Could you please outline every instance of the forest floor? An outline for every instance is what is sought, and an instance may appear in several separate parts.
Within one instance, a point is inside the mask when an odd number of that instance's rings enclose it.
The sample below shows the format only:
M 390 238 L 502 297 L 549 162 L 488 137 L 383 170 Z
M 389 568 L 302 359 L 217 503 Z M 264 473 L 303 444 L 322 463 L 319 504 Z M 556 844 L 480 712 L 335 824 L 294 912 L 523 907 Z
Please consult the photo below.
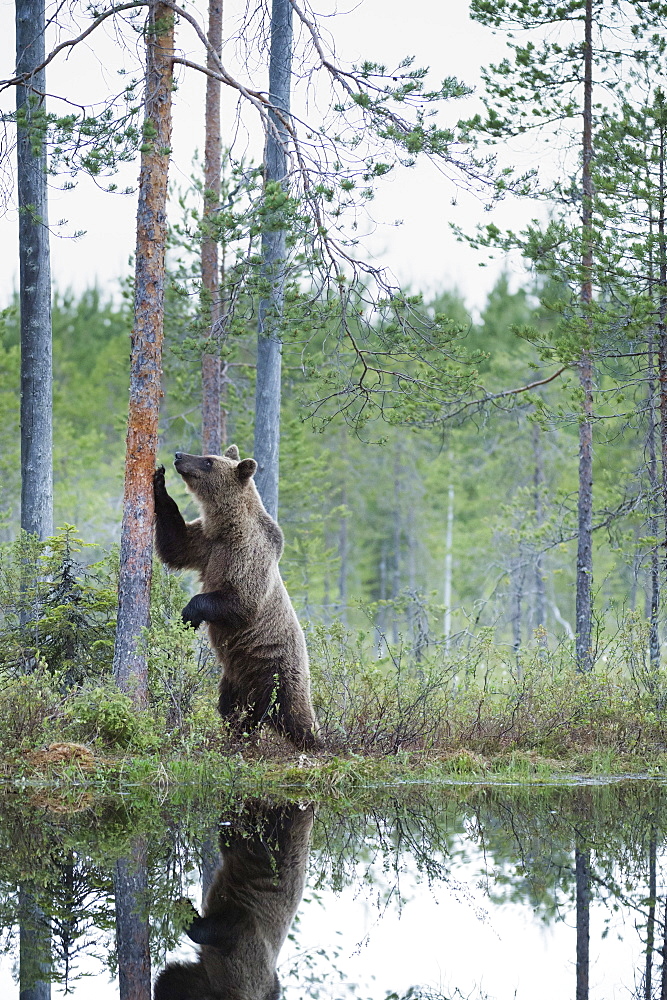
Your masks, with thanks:
M 0 782 L 19 790 L 56 788 L 75 796 L 80 792 L 129 793 L 139 787 L 165 793 L 179 784 L 201 789 L 224 786 L 243 796 L 280 794 L 289 798 L 315 800 L 331 797 L 357 796 L 373 789 L 410 784 L 502 783 L 549 784 L 593 783 L 626 777 L 667 778 L 667 752 L 638 753 L 604 748 L 582 747 L 559 759 L 516 748 L 486 756 L 462 747 L 456 750 L 420 752 L 403 751 L 389 756 L 319 752 L 314 754 L 297 753 L 281 741 L 269 737 L 242 753 L 211 750 L 121 755 L 92 745 L 64 742 L 4 755 L 0 762 Z

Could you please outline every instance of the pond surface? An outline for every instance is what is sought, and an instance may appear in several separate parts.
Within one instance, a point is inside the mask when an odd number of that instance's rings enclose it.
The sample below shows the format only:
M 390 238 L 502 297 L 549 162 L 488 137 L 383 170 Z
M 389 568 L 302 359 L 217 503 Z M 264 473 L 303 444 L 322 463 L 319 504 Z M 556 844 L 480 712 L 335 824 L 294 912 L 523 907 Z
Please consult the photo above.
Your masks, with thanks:
M 52 794 L 4 795 L 0 817 L 0 997 L 35 1000 L 60 997 L 133 1000 L 254 1000 L 316 998 L 374 1000 L 464 998 L 611 1000 L 615 998 L 667 998 L 667 969 L 662 965 L 667 936 L 667 785 L 630 780 L 598 786 L 548 787 L 455 786 L 402 788 L 313 808 L 312 804 L 238 800 L 228 788 L 194 799 L 180 793 L 160 801 L 145 791 L 122 799 L 65 801 Z

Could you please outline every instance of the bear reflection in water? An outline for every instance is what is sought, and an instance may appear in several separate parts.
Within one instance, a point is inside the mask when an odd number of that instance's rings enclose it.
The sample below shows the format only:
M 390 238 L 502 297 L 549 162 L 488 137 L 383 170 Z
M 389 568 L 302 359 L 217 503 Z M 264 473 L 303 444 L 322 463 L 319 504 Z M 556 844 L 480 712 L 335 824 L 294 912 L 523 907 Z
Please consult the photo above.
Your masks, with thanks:
M 169 963 L 159 975 L 154 986 L 154 1000 L 277 1000 L 281 993 L 276 970 L 277 959 L 303 895 L 313 813 L 312 806 L 303 809 L 295 805 L 274 808 L 255 805 L 246 810 L 232 828 L 223 828 L 220 843 L 221 860 L 204 903 L 202 916 L 196 916 L 187 930 L 188 936 L 201 947 L 198 962 Z

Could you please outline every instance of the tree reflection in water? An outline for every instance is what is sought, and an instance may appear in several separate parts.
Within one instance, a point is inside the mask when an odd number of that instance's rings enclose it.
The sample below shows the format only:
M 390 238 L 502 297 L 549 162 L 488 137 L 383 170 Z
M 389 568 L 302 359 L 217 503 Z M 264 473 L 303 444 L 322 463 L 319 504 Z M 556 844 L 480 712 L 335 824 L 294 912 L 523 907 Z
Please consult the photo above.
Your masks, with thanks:
M 446 786 L 363 792 L 363 801 L 343 797 L 318 805 L 316 823 L 311 809 L 288 803 L 238 800 L 231 789 L 197 798 L 113 797 L 71 805 L 47 797 L 4 795 L 0 811 L 0 943 L 0 996 L 18 995 L 11 982 L 13 965 L 21 994 L 41 1000 L 64 989 L 76 1000 L 150 997 L 151 966 L 155 971 L 154 1000 L 213 997 L 277 998 L 276 963 L 286 998 L 372 999 L 402 998 L 480 997 L 531 996 L 526 971 L 536 958 L 512 942 L 505 920 L 522 913 L 537 945 L 543 925 L 557 949 L 542 956 L 550 967 L 544 995 L 573 1000 L 607 1000 L 612 988 L 638 1000 L 667 1000 L 667 785 L 630 781 L 605 786 L 544 787 Z M 419 930 L 412 949 L 423 948 L 424 963 L 401 951 L 402 980 L 395 973 L 394 954 L 370 958 L 383 926 L 396 925 L 396 940 L 409 937 L 405 914 Z M 477 943 L 497 915 L 499 957 L 495 967 Z M 441 952 L 446 991 L 435 990 L 439 960 L 426 970 L 430 950 Z M 201 874 L 208 886 L 200 915 L 183 899 L 197 894 Z M 172 952 L 188 937 L 198 945 L 195 957 L 178 961 Z M 451 949 L 459 925 L 470 938 L 470 962 L 465 937 L 457 951 Z M 307 902 L 296 916 L 309 867 Z M 504 962 L 517 986 L 498 975 Z M 368 923 L 354 918 L 368 906 Z M 109 985 L 109 971 L 118 975 L 118 985 Z

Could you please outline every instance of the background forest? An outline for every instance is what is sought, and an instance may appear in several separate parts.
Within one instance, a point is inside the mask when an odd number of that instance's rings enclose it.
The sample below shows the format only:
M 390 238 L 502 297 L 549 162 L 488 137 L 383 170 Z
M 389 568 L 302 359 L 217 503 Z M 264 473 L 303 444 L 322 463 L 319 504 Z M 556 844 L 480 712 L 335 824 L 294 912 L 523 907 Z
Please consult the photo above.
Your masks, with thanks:
M 116 684 L 141 710 L 157 699 L 170 733 L 195 705 L 199 671 L 216 672 L 177 614 L 196 581 L 152 569 L 153 473 L 164 462 L 174 496 L 187 511 L 188 499 L 170 464 L 174 451 L 216 453 L 232 442 L 257 459 L 256 487 L 287 535 L 282 573 L 310 640 L 320 717 L 350 745 L 391 748 L 459 741 L 484 750 L 483 705 L 498 748 L 531 746 L 569 729 L 587 745 L 632 702 L 637 735 L 664 748 L 667 704 L 661 656 L 667 481 L 667 114 L 664 101 L 666 5 L 618 0 L 570 0 L 563 4 L 472 0 L 469 16 L 506 40 L 503 59 L 482 69 L 476 102 L 457 115 L 452 106 L 473 91 L 449 75 L 434 90 L 410 56 L 393 69 L 370 60 L 344 69 L 311 8 L 280 0 L 261 10 L 263 34 L 246 9 L 237 22 L 237 55 L 257 40 L 257 86 L 238 82 L 223 62 L 222 9 L 210 4 L 208 35 L 194 13 L 168 1 L 104 9 L 67 47 L 116 22 L 144 40 L 143 100 L 136 76 L 86 115 L 45 111 L 38 77 L 61 51 L 37 55 L 28 0 L 24 0 L 22 56 L 34 60 L 1 87 L 17 89 L 18 181 L 40 182 L 23 194 L 19 247 L 24 271 L 33 268 L 0 327 L 0 529 L 6 542 L 0 584 L 8 641 L 0 657 L 16 677 L 44 669 L 75 687 L 110 678 L 110 647 Z M 504 272 L 475 314 L 447 282 L 427 301 L 418 289 L 400 288 L 363 246 L 375 192 L 387 174 L 411 171 L 421 157 L 437 164 L 455 191 L 475 191 L 490 215 L 475 231 L 452 228 L 480 259 L 524 260 L 528 277 L 520 288 Z M 115 191 L 117 170 L 141 152 L 134 273 L 117 295 L 57 293 L 49 310 L 48 231 L 34 205 L 47 205 L 46 171 L 73 184 L 84 173 Z M 169 181 L 175 72 L 184 68 L 206 75 L 205 151 L 185 191 Z M 238 126 L 251 120 L 264 145 L 261 166 L 225 145 L 220 113 L 222 84 L 234 94 Z M 312 121 L 308 75 L 322 72 L 322 119 Z M 203 49 L 202 63 L 184 57 L 179 46 L 186 29 Z M 502 228 L 501 203 L 517 206 L 517 227 Z M 541 148 L 540 170 L 525 159 L 531 146 Z M 46 360 L 53 343 L 53 405 Z M 51 507 L 51 415 L 55 493 Z M 48 541 L 53 525 L 68 525 L 56 541 Z
M 294 601 L 305 620 L 326 623 L 334 619 L 416 645 L 443 639 L 445 628 L 445 586 L 450 575 L 453 634 L 489 626 L 498 642 L 516 650 L 542 640 L 542 625 L 552 645 L 573 636 L 577 424 L 571 413 L 573 388 L 559 381 L 512 405 L 499 405 L 445 429 L 429 430 L 373 423 L 362 434 L 339 420 L 314 428 L 307 402 L 312 392 L 295 348 L 286 350 L 281 443 L 280 521 L 287 538 L 281 568 Z M 93 289 L 79 298 L 60 294 L 54 300 L 54 504 L 56 525 L 75 524 L 85 541 L 96 543 L 89 559 L 118 540 L 122 489 L 128 337 L 131 324 L 130 307 L 107 302 Z M 638 413 L 614 413 L 596 427 L 596 604 L 600 624 L 612 630 L 631 611 L 648 618 L 650 555 L 654 541 L 647 528 L 644 388 L 636 388 Z M 445 292 L 430 306 L 460 323 L 468 350 L 484 353 L 479 375 L 491 389 L 534 380 L 535 351 L 514 331 L 529 324 L 548 332 L 552 317 L 526 289 L 512 292 L 502 276 L 475 323 L 455 292 Z M 200 452 L 201 384 L 196 366 L 181 344 L 190 332 L 180 297 L 172 295 L 166 323 L 165 393 L 160 418 L 159 458 L 169 470 L 174 450 Z M 3 539 L 16 536 L 19 498 L 18 411 L 18 327 L 15 307 L 4 312 L 2 332 L 1 510 Z M 240 332 L 233 344 L 238 363 L 229 366 L 227 441 L 236 441 L 244 454 L 252 453 L 253 334 Z M 196 509 L 174 471 L 169 486 L 193 517 Z M 451 561 L 447 561 L 449 511 L 451 515 Z

